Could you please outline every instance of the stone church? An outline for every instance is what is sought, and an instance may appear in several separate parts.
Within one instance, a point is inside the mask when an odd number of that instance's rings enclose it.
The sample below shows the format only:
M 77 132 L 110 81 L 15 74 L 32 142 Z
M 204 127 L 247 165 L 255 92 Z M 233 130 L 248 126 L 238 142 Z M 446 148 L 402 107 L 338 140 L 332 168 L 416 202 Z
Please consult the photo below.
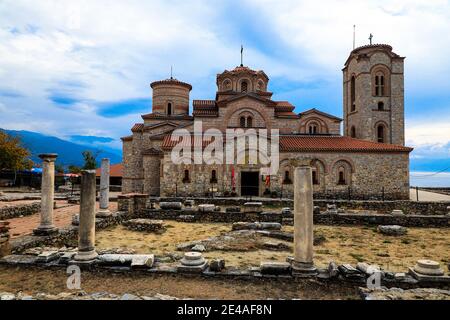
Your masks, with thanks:
M 190 115 L 190 97 L 191 85 L 173 78 L 152 83 L 153 96 L 151 113 L 142 115 L 142 122 L 135 124 L 131 130 L 132 135 L 123 138 L 123 193 L 138 192 L 158 196 L 194 196 L 217 195 L 292 197 L 293 169 L 290 164 L 290 159 L 313 159 L 313 180 L 315 197 L 376 199 L 382 197 L 388 199 L 409 199 L 409 154 L 413 149 L 404 146 L 404 58 L 393 52 L 391 46 L 384 44 L 374 44 L 355 48 L 350 54 L 343 68 L 343 118 L 325 113 L 314 108 L 299 113 L 295 113 L 295 106 L 287 101 L 275 101 L 269 89 L 269 78 L 264 71 L 257 71 L 242 65 L 217 75 L 216 81 L 217 89 L 215 100 L 193 100 L 192 111 Z M 170 134 L 176 129 L 183 128 L 193 132 L 194 121 L 202 120 L 203 130 L 217 128 L 223 132 L 230 128 L 279 129 L 279 173 L 269 178 L 261 176 L 259 164 L 173 164 L 170 153 L 174 145 Z

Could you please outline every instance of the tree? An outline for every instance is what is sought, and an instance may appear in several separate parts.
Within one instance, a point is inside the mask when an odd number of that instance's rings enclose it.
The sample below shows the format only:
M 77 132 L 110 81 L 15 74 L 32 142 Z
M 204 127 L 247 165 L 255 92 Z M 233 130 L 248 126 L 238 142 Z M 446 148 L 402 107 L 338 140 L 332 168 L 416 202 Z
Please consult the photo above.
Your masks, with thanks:
M 5 169 L 14 170 L 15 176 L 14 181 L 14 185 L 16 179 L 18 170 L 31 169 L 34 163 L 29 159 L 30 153 L 27 149 L 22 146 L 20 138 L 9 135 L 4 131 L 0 130 L 0 169 Z
M 68 171 L 73 174 L 79 174 L 81 172 L 81 168 L 77 166 L 73 165 L 69 165 L 68 167 Z
M 64 166 L 60 164 L 56 164 L 55 167 L 55 171 L 58 173 L 64 173 L 65 169 L 64 171 Z
M 98 155 L 94 155 L 91 151 L 87 150 L 82 153 L 84 160 L 85 163 L 83 167 L 84 170 L 92 170 L 96 169 L 97 166 L 96 161 L 96 156 Z
M 0 131 L 0 169 L 20 170 L 29 169 L 31 168 L 33 163 L 27 158 L 30 156 L 30 152 L 22 146 L 21 141 L 19 137 L 14 137 L 1 130 Z

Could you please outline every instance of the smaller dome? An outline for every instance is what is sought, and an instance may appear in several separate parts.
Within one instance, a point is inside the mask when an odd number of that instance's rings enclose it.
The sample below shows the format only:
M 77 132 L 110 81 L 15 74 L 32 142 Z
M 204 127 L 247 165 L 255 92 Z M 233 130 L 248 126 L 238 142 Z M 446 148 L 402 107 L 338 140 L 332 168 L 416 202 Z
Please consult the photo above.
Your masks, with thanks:
M 180 81 L 174 78 L 168 78 L 170 79 L 161 80 L 151 83 L 151 87 L 153 90 L 155 86 L 162 85 L 179 85 L 187 88 L 190 90 L 192 90 L 192 86 L 189 84 L 185 82 Z

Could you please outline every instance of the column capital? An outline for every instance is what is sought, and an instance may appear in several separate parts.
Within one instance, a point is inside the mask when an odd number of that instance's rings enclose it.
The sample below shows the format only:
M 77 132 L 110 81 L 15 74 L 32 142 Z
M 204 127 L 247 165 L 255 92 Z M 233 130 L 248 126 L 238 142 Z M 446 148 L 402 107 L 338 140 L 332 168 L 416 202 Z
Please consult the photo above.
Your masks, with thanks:
M 58 154 L 52 153 L 48 153 L 46 154 L 40 154 L 39 157 L 41 159 L 44 161 L 55 161 L 58 156 Z

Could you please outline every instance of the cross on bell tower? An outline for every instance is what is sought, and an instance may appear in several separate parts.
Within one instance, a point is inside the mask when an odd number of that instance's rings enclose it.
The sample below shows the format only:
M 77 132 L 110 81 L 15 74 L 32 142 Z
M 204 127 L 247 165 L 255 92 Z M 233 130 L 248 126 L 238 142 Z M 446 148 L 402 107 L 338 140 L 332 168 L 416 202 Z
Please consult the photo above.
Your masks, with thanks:
M 373 34 L 371 32 L 369 37 L 370 45 L 372 45 Z

